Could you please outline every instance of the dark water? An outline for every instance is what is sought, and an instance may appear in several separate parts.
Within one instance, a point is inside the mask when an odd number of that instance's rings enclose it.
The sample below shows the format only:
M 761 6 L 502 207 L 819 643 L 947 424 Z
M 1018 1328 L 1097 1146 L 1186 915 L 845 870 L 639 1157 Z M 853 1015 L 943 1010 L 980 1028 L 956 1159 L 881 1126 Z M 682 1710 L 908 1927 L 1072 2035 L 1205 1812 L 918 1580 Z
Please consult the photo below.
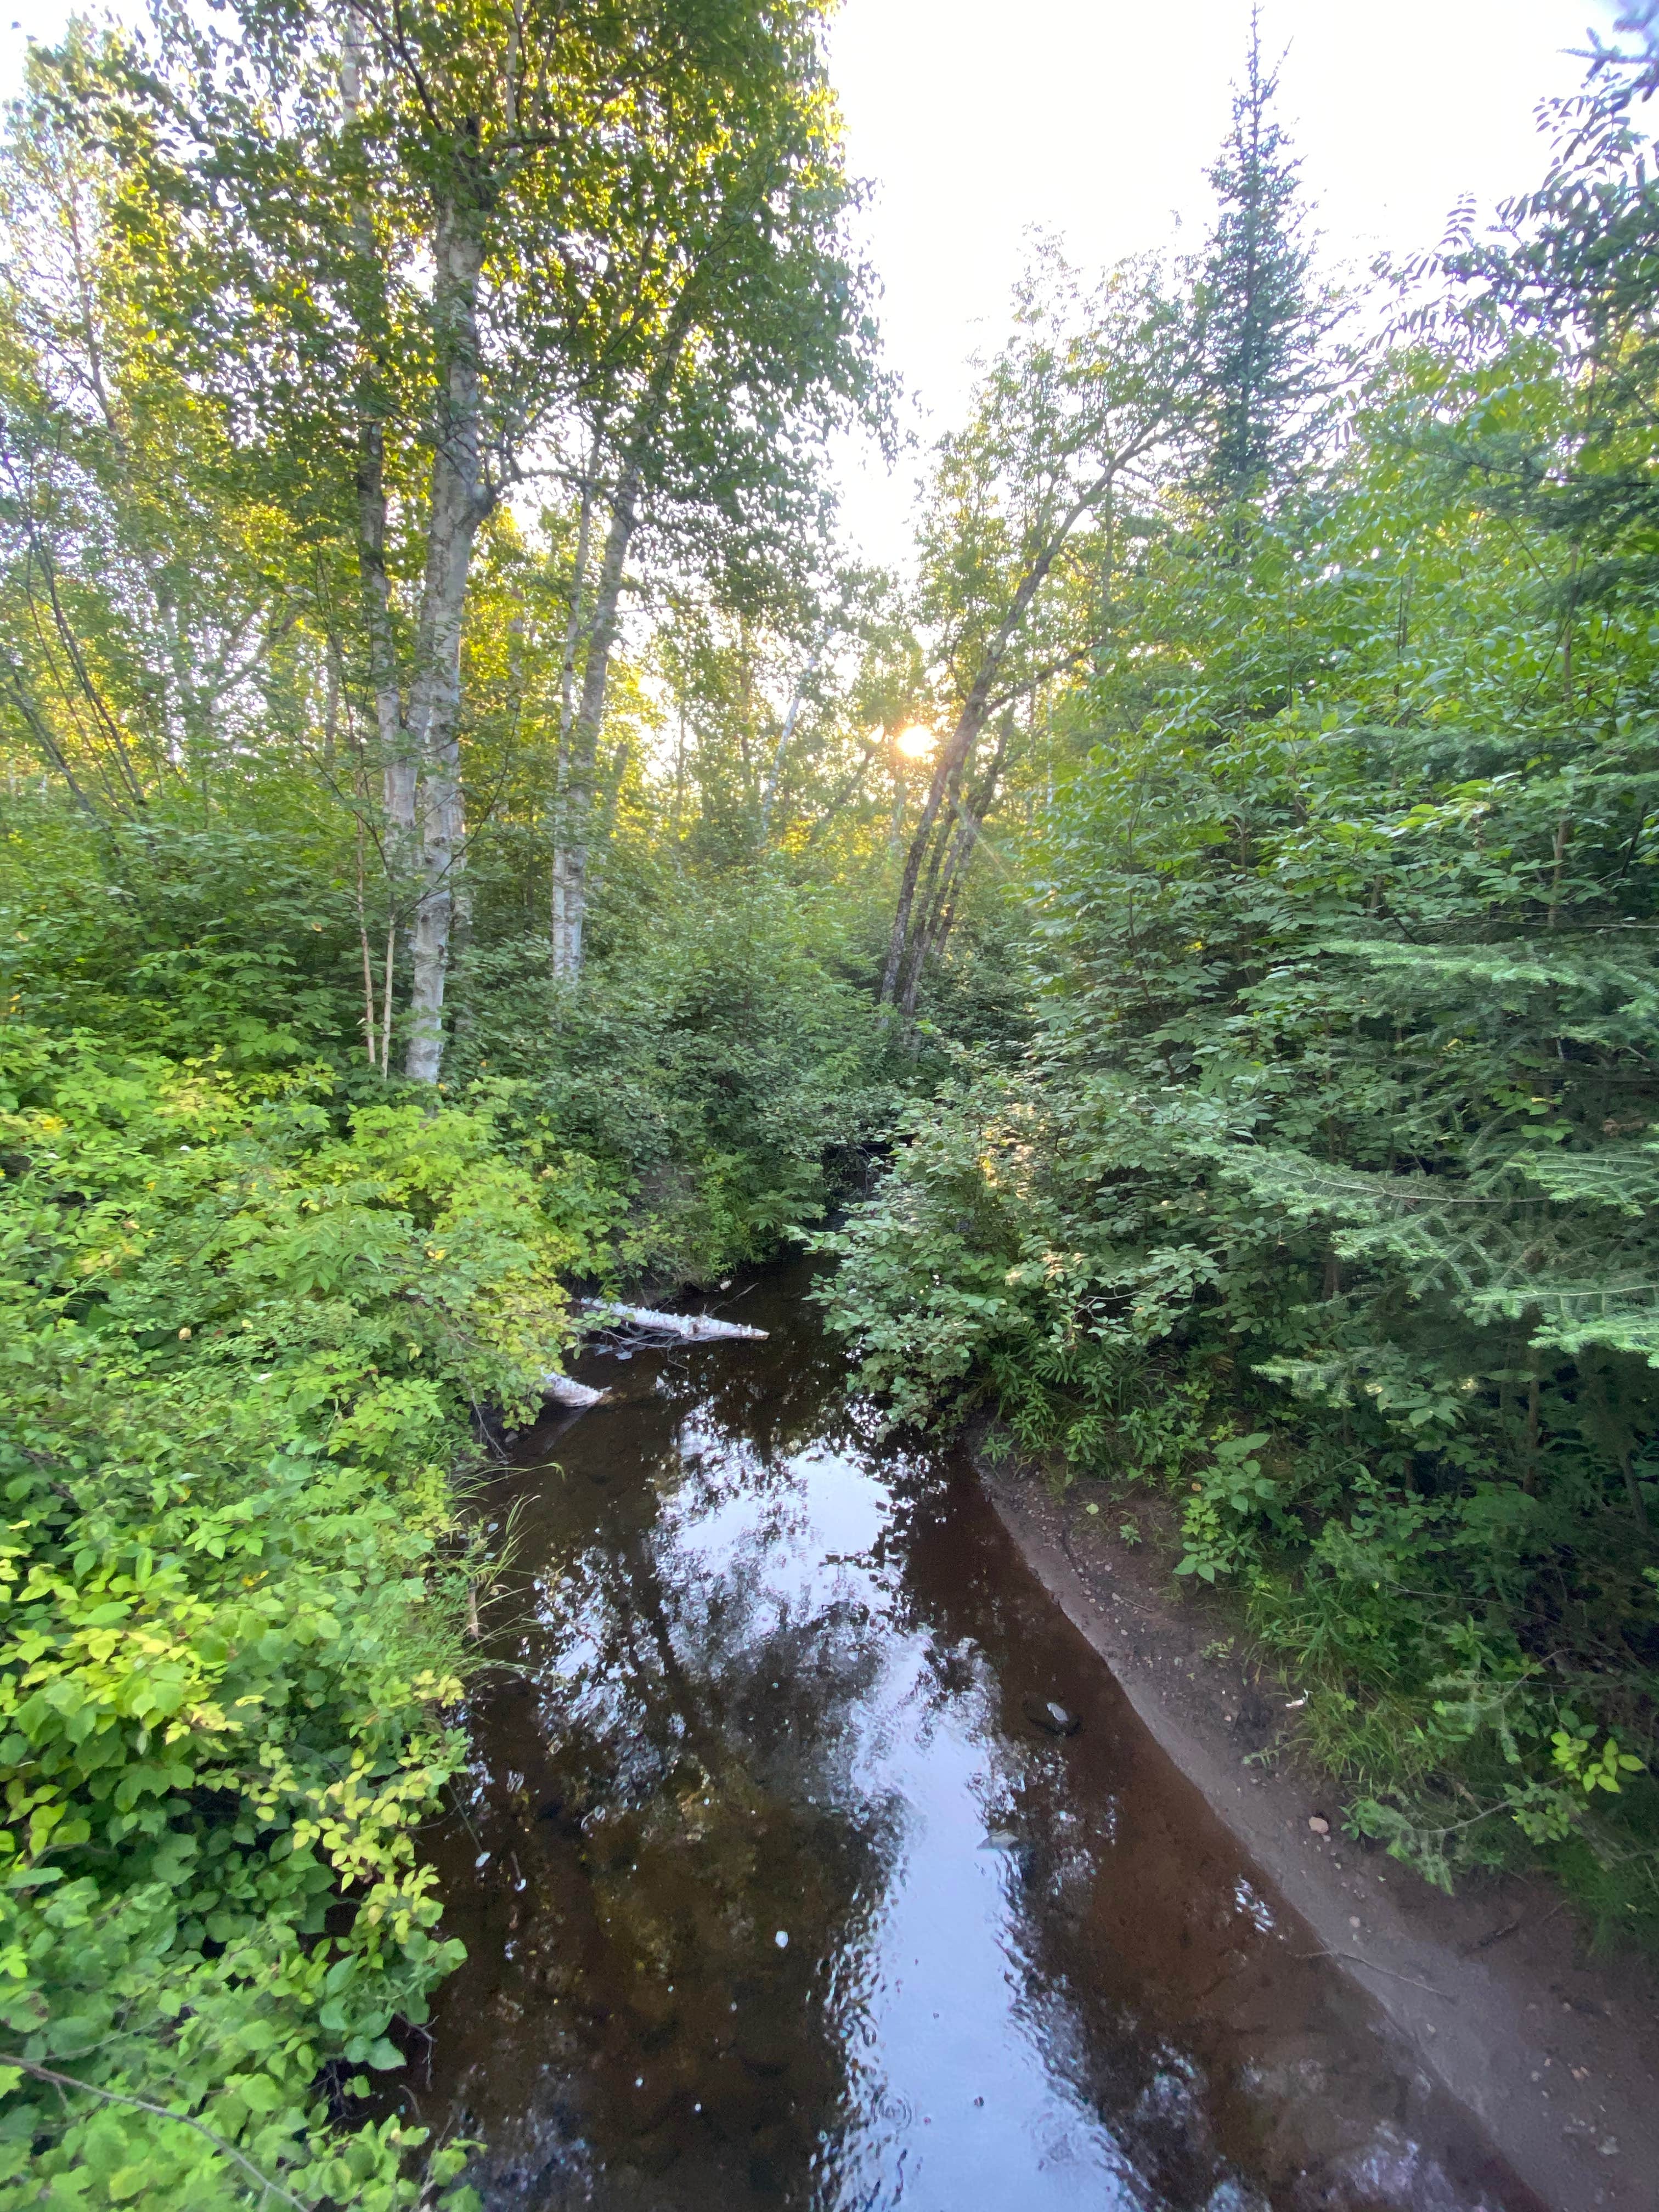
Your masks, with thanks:
M 1107 1674 L 1025 1570 L 960 1462 L 883 1446 L 867 1412 L 842 1404 L 841 1361 L 817 1331 L 799 1272 L 763 1282 L 729 1310 L 773 1331 L 769 1342 L 588 1361 L 618 1402 L 534 1433 L 494 1508 L 514 1533 L 516 1569 L 495 1615 L 496 1674 L 472 1703 L 476 1768 L 440 1853 L 448 1918 L 471 1959 L 446 1989 L 408 2091 L 429 2124 L 486 2139 L 473 2179 L 489 2206 L 712 2212 L 786 2207 L 823 2212 L 1519 2212 L 1526 2198 L 1324 1960 L 1136 1721 Z M 1050 1698 L 1081 1717 L 1080 1733 L 1056 1740 L 1026 1717 L 1027 1701 Z

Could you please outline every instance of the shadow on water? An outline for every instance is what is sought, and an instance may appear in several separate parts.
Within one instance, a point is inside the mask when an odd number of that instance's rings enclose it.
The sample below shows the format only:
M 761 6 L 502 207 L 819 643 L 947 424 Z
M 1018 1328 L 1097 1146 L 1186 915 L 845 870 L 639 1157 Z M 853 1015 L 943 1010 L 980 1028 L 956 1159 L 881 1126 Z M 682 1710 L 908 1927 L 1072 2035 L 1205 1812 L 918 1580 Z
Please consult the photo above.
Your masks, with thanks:
M 487 2142 L 472 2178 L 489 2207 L 694 2212 L 799 2206 L 814 2212 L 1036 2212 L 1083 2207 L 1153 2212 L 1536 2212 L 1461 2114 L 1438 2097 L 1360 1996 L 1322 1960 L 1143 1729 L 1108 1674 L 1030 1576 L 959 1461 L 883 1443 L 868 1411 L 842 1401 L 843 1370 L 790 1270 L 763 1281 L 733 1310 L 772 1331 L 769 1342 L 589 1360 L 615 1401 L 522 1438 L 497 1503 L 518 1504 L 516 1563 L 491 1651 L 499 1666 L 471 1705 L 474 1762 L 459 1787 L 464 1814 L 437 1839 L 447 1916 L 470 1960 L 444 1990 L 404 2094 L 428 2124 Z M 1083 1723 L 1058 1739 L 1026 1716 L 1054 1698 Z

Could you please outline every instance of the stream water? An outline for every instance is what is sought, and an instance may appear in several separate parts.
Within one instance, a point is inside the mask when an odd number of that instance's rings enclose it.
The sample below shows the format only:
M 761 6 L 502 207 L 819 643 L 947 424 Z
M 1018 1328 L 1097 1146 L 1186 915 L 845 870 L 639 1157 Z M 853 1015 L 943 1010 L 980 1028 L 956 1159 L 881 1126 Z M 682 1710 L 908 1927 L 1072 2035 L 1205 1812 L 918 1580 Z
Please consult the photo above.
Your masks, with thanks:
M 472 2178 L 489 2207 L 629 2212 L 1522 2212 L 1525 2195 L 1243 1859 L 1229 1834 L 1145 1733 L 1105 1670 L 1029 1573 L 958 1456 L 894 1447 L 855 1401 L 793 1269 L 763 1279 L 726 1309 L 769 1330 L 768 1342 L 588 1358 L 580 1371 L 615 1394 L 606 1406 L 520 1438 L 490 1509 L 515 1562 L 489 1614 L 491 1667 L 470 1705 L 475 1761 L 437 1847 L 447 1917 L 470 1952 L 412 2051 L 405 2095 L 428 2125 L 483 2139 Z M 1030 1717 L 1052 1698 L 1082 1726 L 1060 1737 Z

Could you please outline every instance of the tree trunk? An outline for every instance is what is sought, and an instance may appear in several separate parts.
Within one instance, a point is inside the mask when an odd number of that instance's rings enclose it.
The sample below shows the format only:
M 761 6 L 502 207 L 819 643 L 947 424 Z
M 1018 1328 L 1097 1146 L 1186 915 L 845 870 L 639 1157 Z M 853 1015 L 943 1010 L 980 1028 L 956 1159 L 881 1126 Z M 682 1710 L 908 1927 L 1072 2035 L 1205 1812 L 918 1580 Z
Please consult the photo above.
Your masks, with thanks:
M 629 435 L 616 489 L 597 582 L 578 710 L 570 729 L 566 787 L 556 829 L 552 875 L 551 969 L 555 978 L 574 981 L 580 971 L 588 890 L 588 846 L 594 763 L 607 698 L 610 659 L 617 641 L 620 600 L 643 481 L 642 459 L 660 428 L 675 375 L 695 319 L 699 272 L 687 278 L 664 333 L 662 349 Z
M 895 1002 L 904 968 L 914 950 L 914 913 L 919 885 L 933 842 L 933 832 L 948 790 L 959 784 L 962 769 L 977 742 L 991 709 L 992 687 L 1010 646 L 1077 520 L 1097 501 L 1109 482 L 1109 473 L 1070 510 L 1023 577 L 998 632 L 988 647 L 951 736 L 937 764 L 922 813 L 908 850 L 878 1003 Z
M 580 703 L 571 731 L 566 781 L 553 862 L 551 965 L 555 978 L 574 979 L 580 969 L 587 896 L 588 839 L 595 759 L 607 696 L 609 662 L 617 634 L 619 606 L 627 555 L 636 519 L 641 475 L 637 461 L 630 456 L 619 479 L 599 574 Z
M 544 1396 L 558 1406 L 574 1411 L 586 1410 L 605 1401 L 610 1395 L 606 1389 L 584 1384 L 562 1373 L 549 1371 L 541 1377 L 541 1387 Z
M 613 848 L 622 793 L 632 759 L 632 739 L 625 737 L 617 745 L 613 760 L 603 777 L 605 793 L 599 810 L 599 836 L 590 841 L 590 859 L 588 876 L 590 892 L 596 892 L 603 884 L 605 863 Z
M 592 1316 L 592 1327 L 602 1329 L 623 1329 L 651 1335 L 688 1340 L 765 1340 L 769 1332 L 754 1327 L 729 1322 L 708 1314 L 683 1315 L 604 1300 L 584 1301 L 584 1311 Z
M 931 903 L 924 901 L 925 918 L 916 934 L 916 951 L 901 981 L 898 1002 L 902 1018 L 907 1024 L 914 1020 L 921 980 L 928 964 L 940 957 L 953 926 L 960 889 L 985 818 L 994 802 L 1007 746 L 1008 732 L 1006 724 L 1000 731 L 994 756 L 979 782 L 963 805 Z
M 1020 580 L 1000 625 L 988 646 L 950 740 L 937 763 L 922 813 L 908 852 L 877 1003 L 895 1003 L 906 963 L 915 954 L 914 913 L 919 884 L 932 843 L 933 830 L 948 788 L 958 785 L 963 767 L 972 752 L 990 713 L 993 685 L 1012 644 L 1073 528 L 1109 492 L 1120 466 L 1132 456 L 1127 453 L 1113 462 L 1056 521 Z
M 365 876 L 365 832 L 362 814 L 359 811 L 356 833 L 356 893 L 364 989 L 364 1024 L 367 1061 L 371 1071 L 376 1068 L 376 999 L 371 946 L 368 927 Z
M 412 976 L 405 1073 L 411 1079 L 435 1084 L 442 1063 L 444 997 L 464 856 L 464 829 L 459 755 L 462 623 L 474 540 L 492 502 L 483 470 L 477 295 L 483 253 L 479 210 L 455 198 L 441 207 L 435 233 L 434 320 L 445 376 L 431 477 L 427 544 L 410 714 L 410 750 L 421 771 L 417 805 L 419 889 L 410 940 Z
M 763 841 L 769 836 L 771 813 L 783 767 L 799 718 L 805 704 L 806 688 L 817 672 L 827 645 L 827 639 L 814 647 L 805 665 L 784 719 L 762 794 L 759 811 L 760 830 Z
M 581 609 L 590 554 L 596 484 L 602 456 L 602 431 L 596 431 L 582 484 L 579 523 L 561 665 L 560 758 L 562 763 L 575 711 L 574 672 L 582 633 Z
M 878 1003 L 895 1003 L 911 948 L 915 908 L 925 866 L 934 848 L 933 830 L 952 787 L 958 784 L 962 770 L 988 716 L 990 688 L 996 665 L 988 655 L 951 736 L 937 763 L 918 823 L 908 848 L 878 996 Z
M 369 645 L 370 682 L 381 769 L 384 805 L 389 829 L 405 835 L 414 827 L 416 775 L 404 722 L 385 552 L 388 505 L 384 483 L 383 427 L 377 418 L 366 414 L 360 425 L 357 482 L 359 571 L 364 620 Z M 359 404 L 372 408 L 374 399 L 365 393 Z
M 925 866 L 921 874 L 908 923 L 891 997 L 907 1025 L 913 1018 L 930 926 L 936 909 L 941 870 L 950 850 L 963 808 L 962 782 L 971 760 L 972 745 L 958 758 L 944 797 L 942 810 L 928 841 Z
M 356 501 L 358 567 L 362 617 L 368 645 L 369 678 L 380 780 L 383 827 L 380 845 L 387 890 L 388 931 L 380 1070 L 388 1072 L 396 916 L 400 891 L 413 866 L 416 816 L 416 765 L 404 714 L 386 554 L 388 504 L 385 483 L 385 447 L 378 365 L 364 353 L 356 391 L 357 432 Z M 361 117 L 364 39 L 360 12 L 348 6 L 342 31 L 341 87 L 343 119 L 349 129 Z M 360 203 L 351 211 L 352 250 L 367 263 L 375 252 L 368 210 Z
M 591 552 L 598 477 L 602 459 L 603 429 L 596 429 L 582 483 L 576 544 L 574 556 L 560 673 L 560 708 L 550 823 L 553 866 L 550 890 L 550 935 L 552 972 L 557 976 L 563 917 L 568 903 L 564 864 L 570 788 L 572 732 L 576 713 L 575 672 L 584 632 L 583 607 Z

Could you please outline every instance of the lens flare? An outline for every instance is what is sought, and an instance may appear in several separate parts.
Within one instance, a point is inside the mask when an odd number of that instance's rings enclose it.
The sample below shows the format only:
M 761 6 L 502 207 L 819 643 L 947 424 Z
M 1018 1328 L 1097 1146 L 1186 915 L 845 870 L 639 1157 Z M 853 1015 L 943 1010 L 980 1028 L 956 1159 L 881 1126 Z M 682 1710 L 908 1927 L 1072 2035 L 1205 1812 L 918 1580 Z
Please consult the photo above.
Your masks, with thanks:
M 906 759 L 915 761 L 924 759 L 933 751 L 936 742 L 934 733 L 925 726 L 913 725 L 898 732 L 894 740 L 897 751 Z

